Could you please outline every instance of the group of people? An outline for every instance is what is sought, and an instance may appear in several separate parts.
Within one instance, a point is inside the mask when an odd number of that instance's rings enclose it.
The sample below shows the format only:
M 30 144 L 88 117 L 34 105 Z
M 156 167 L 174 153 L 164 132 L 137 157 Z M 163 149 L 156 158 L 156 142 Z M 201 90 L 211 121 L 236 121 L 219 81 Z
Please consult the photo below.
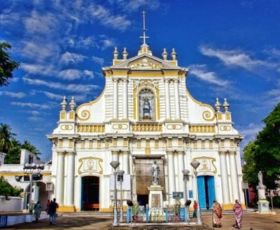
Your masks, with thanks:
M 222 226 L 222 206 L 216 201 L 214 201 L 213 204 L 213 214 L 212 218 L 213 222 L 213 227 L 216 228 L 221 228 Z M 241 228 L 242 217 L 243 215 L 243 210 L 241 205 L 238 200 L 236 200 L 234 205 L 233 208 L 235 220 L 233 227 L 239 229 Z M 193 218 L 197 218 L 198 203 L 195 201 L 194 200 L 193 209 Z
M 57 203 L 55 197 L 52 201 L 48 200 L 47 202 L 47 206 L 46 211 L 49 216 L 49 223 L 52 225 L 56 223 L 57 211 L 58 207 L 59 207 Z M 38 201 L 34 206 L 33 212 L 35 219 L 35 220 L 37 223 L 40 218 L 40 217 L 42 209 L 42 204 L 41 206 L 40 201 Z

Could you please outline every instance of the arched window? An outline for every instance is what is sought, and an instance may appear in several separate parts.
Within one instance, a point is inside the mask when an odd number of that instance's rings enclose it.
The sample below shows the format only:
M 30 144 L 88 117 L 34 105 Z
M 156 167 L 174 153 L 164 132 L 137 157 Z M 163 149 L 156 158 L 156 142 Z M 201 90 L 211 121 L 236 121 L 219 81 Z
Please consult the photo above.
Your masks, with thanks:
M 155 120 L 155 102 L 154 93 L 149 89 L 142 89 L 139 93 L 139 116 L 140 120 Z

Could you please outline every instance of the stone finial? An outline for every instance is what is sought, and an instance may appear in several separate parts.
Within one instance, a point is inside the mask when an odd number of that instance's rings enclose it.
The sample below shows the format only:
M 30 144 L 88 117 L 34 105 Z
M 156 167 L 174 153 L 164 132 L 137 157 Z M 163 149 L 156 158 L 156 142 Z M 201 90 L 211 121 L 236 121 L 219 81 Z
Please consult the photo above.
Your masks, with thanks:
M 76 104 L 74 96 L 73 95 L 69 104 L 70 106 L 70 108 L 73 112 L 74 108 L 75 110 Z
M 219 98 L 216 98 L 216 100 L 215 107 L 217 112 L 220 112 L 221 105 L 219 101 Z
M 223 105 L 225 112 L 227 112 L 229 108 L 229 103 L 228 103 L 226 98 L 224 98 L 224 102 Z
M 125 59 L 126 61 L 128 54 L 128 53 L 126 49 L 127 48 L 124 48 L 122 53 L 124 61 Z
M 167 48 L 164 48 L 162 54 L 163 60 L 167 60 L 167 54 L 168 56 L 166 49 Z
M 62 110 L 66 110 L 67 103 L 66 96 L 64 96 L 62 101 L 61 104 L 61 108 Z
M 176 60 L 176 55 L 177 55 L 174 48 L 172 48 L 172 50 L 171 54 L 172 60 Z
M 116 46 L 113 53 L 114 59 L 118 59 L 118 50 Z

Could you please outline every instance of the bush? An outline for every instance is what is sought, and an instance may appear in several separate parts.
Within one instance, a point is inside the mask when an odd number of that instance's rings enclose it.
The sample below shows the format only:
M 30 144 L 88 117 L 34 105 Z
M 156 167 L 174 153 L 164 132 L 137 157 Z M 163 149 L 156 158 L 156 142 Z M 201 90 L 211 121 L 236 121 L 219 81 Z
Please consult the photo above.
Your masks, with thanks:
M 0 179 L 0 195 L 5 196 L 19 196 L 22 191 L 21 189 L 15 188 L 8 183 L 2 176 Z

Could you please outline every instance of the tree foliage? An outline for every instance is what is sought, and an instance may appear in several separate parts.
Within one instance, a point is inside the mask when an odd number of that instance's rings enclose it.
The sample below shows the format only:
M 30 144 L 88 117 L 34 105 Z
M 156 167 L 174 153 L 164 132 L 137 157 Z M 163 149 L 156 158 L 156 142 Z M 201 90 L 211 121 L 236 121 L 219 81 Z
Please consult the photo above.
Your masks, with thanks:
M 15 69 L 18 68 L 19 65 L 20 64 L 15 61 L 11 59 L 10 55 L 8 54 L 7 50 L 11 48 L 11 45 L 5 42 L 0 42 L 0 86 L 6 85 L 8 84 L 8 80 L 13 77 L 13 74 L 12 74 Z
M 5 163 L 8 164 L 16 164 L 20 162 L 20 155 L 21 149 L 25 149 L 33 153 L 38 156 L 40 153 L 38 149 L 28 141 L 26 140 L 21 144 L 16 138 L 15 140 L 15 135 L 7 124 L 0 124 L 0 152 L 8 153 L 7 154 L 5 158 Z
M 274 109 L 264 120 L 265 126 L 262 131 L 259 132 L 255 141 L 249 143 L 244 149 L 244 159 L 246 163 L 244 167 L 244 178 L 250 183 L 254 185 L 258 183 L 257 175 L 258 171 L 262 171 L 264 176 L 264 183 L 267 187 L 272 189 L 276 187 L 275 182 L 280 179 L 280 102 Z
M 21 189 L 15 188 L 8 183 L 3 177 L 0 177 L 0 195 L 3 196 L 19 196 L 22 191 Z

